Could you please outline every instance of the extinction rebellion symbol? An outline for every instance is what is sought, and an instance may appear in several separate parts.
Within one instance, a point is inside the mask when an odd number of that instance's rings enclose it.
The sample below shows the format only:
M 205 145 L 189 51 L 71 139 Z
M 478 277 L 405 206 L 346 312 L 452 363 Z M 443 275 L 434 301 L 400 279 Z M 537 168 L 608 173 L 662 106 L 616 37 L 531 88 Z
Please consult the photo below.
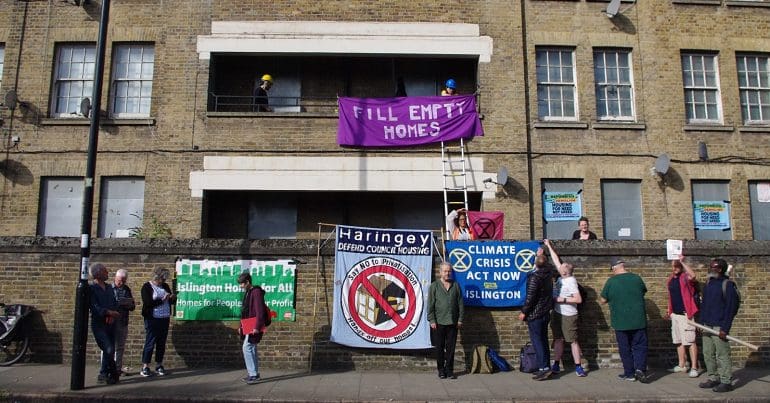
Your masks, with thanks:
M 341 288 L 341 304 L 346 322 L 355 333 L 364 340 L 378 344 L 394 344 L 410 337 L 417 328 L 422 317 L 423 301 L 421 285 L 417 277 L 408 266 L 398 260 L 387 257 L 370 257 L 355 264 L 347 274 Z

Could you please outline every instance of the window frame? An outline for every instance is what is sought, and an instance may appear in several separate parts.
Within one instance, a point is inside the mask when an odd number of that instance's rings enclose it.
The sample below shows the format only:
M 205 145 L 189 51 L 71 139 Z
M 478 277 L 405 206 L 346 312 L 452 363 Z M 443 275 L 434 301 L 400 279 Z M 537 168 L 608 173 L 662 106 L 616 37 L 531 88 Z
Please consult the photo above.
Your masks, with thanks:
M 560 121 L 565 122 L 574 122 L 579 121 L 579 99 L 577 78 L 576 57 L 576 47 L 552 46 L 537 46 L 535 50 L 535 70 L 537 90 L 536 92 L 538 121 L 556 122 Z M 550 61 L 550 56 L 551 52 L 560 52 L 560 63 L 562 59 L 561 52 L 570 52 L 571 58 L 572 82 L 556 81 L 551 81 L 541 82 L 539 78 L 539 68 L 545 68 L 547 72 L 550 70 L 550 63 L 545 66 L 538 65 L 538 53 L 546 51 L 546 60 Z M 552 87 L 565 88 L 571 88 L 574 96 L 572 101 L 573 105 L 574 116 L 564 116 L 563 113 L 565 104 L 562 90 L 560 102 L 562 112 L 562 116 L 553 116 L 550 106 L 551 102 L 547 100 L 541 100 L 540 95 L 540 87 L 544 87 L 549 91 Z M 544 102 L 548 104 L 548 114 L 541 116 L 540 111 L 540 104 Z
M 82 219 L 83 185 L 84 187 L 83 177 L 77 176 L 42 176 L 40 179 L 40 186 L 38 196 L 38 209 L 36 235 L 40 236 L 71 237 L 76 237 L 80 235 L 80 227 Z M 51 181 L 70 181 L 72 185 L 79 184 L 78 194 L 80 198 L 75 207 L 78 215 L 76 222 L 70 224 L 75 231 L 70 234 L 51 233 L 50 226 L 45 218 L 49 217 L 48 213 L 49 199 L 48 184 Z M 49 226 L 47 233 L 43 232 Z
M 718 52 L 701 51 L 682 51 L 680 56 L 684 102 L 685 114 L 685 121 L 689 124 L 722 124 L 723 120 L 723 108 L 721 98 L 721 92 L 719 62 L 719 56 Z M 707 86 L 705 62 L 702 65 L 703 85 L 697 87 L 694 83 L 694 75 L 696 71 L 693 67 L 692 61 L 694 57 L 700 57 L 703 63 L 708 58 L 712 59 L 715 84 L 715 86 Z M 694 101 L 696 91 L 703 92 L 703 97 L 704 111 L 706 114 L 706 118 L 698 118 L 696 110 L 698 103 Z M 708 103 L 706 99 L 708 93 L 715 93 L 716 118 L 708 118 Z M 689 65 L 693 84 L 689 85 L 686 84 L 685 76 L 688 70 L 685 69 L 685 58 L 689 58 Z M 693 93 L 692 102 L 688 101 L 688 94 Z M 692 118 L 688 117 L 689 110 L 692 110 Z
M 693 225 L 694 239 L 699 240 L 734 240 L 734 235 L 733 215 L 731 203 L 730 188 L 731 180 L 709 179 L 692 179 L 690 184 L 691 186 L 691 212 L 693 219 Z M 729 222 L 729 227 L 724 229 L 702 229 L 695 226 L 695 201 L 711 201 L 718 200 L 726 203 Z M 724 193 L 727 197 L 719 196 L 711 196 L 708 194 L 717 194 Z M 717 235 L 728 233 L 726 237 Z
M 607 240 L 645 240 L 644 215 L 644 197 L 641 179 L 633 179 L 613 178 L 611 179 L 600 179 L 602 210 L 603 238 Z M 639 236 L 634 238 L 634 230 L 633 226 L 629 226 L 629 236 L 622 236 L 618 235 L 619 230 L 627 227 L 618 227 L 617 221 L 622 221 L 619 214 L 609 214 L 610 208 L 616 207 L 609 201 L 614 199 L 609 199 L 606 187 L 611 185 L 620 183 L 629 185 L 633 183 L 638 191 L 638 216 L 639 220 L 638 225 Z M 616 234 L 611 232 L 617 230 Z
M 146 179 L 142 176 L 103 176 L 100 181 L 99 198 L 99 205 L 97 223 L 97 237 L 102 238 L 123 238 L 130 237 L 131 230 L 135 228 L 139 228 L 143 226 L 145 193 L 146 187 Z M 135 217 L 134 219 L 126 218 L 127 228 L 119 228 L 113 233 L 107 233 L 115 219 L 112 219 L 113 216 L 120 216 L 121 212 L 117 214 L 110 214 L 105 210 L 111 210 L 116 207 L 121 207 L 117 200 L 127 200 L 116 197 L 108 198 L 111 184 L 121 181 L 142 181 L 142 203 L 140 216 L 135 215 L 136 211 L 124 211 L 122 214 Z M 117 230 L 128 230 L 127 236 L 118 236 Z
M 736 70 L 738 77 L 739 100 L 740 104 L 742 121 L 744 125 L 770 125 L 770 53 L 736 52 Z M 750 73 L 758 75 L 757 80 L 758 86 L 752 87 L 747 85 L 741 87 L 741 75 L 746 75 L 749 73 L 748 68 L 747 58 L 757 58 L 755 66 L 758 68 Z M 748 101 L 749 92 L 755 92 L 757 95 L 760 119 L 756 120 L 750 119 L 750 105 Z M 759 68 L 759 59 L 764 59 L 765 69 L 765 87 L 762 86 L 762 72 Z M 744 60 L 744 67 L 745 71 L 741 71 L 739 61 L 742 57 Z M 762 93 L 766 94 L 766 103 L 763 104 L 762 97 Z M 765 117 L 762 111 L 764 105 L 768 111 Z M 749 80 L 746 76 L 744 81 L 748 84 Z
M 0 43 L 0 89 L 4 88 L 3 87 L 3 77 L 4 65 L 5 47 L 5 43 L 1 42 Z
M 152 106 L 155 62 L 155 45 L 151 42 L 124 42 L 113 44 L 112 59 L 111 64 L 109 110 L 111 118 L 118 119 L 147 118 L 151 116 Z M 137 104 L 138 112 L 118 112 L 117 107 L 119 84 L 133 82 L 139 82 L 139 93 Z M 128 49 L 128 62 L 125 70 L 127 75 L 130 70 L 131 60 L 131 52 L 133 48 L 138 48 L 142 49 L 142 56 L 139 64 L 140 78 L 117 77 L 120 71 L 118 67 L 118 55 L 120 50 L 127 47 Z M 151 48 L 153 53 L 152 60 L 151 76 L 148 78 L 142 76 L 144 71 L 143 67 L 145 63 L 144 56 L 147 48 Z M 150 92 L 149 97 L 144 97 L 142 94 L 144 82 L 149 82 Z M 149 98 L 149 105 L 146 113 L 141 112 L 142 102 L 143 98 Z M 127 93 L 125 99 L 137 98 L 138 97 L 129 97 Z M 127 88 L 126 92 L 131 91 Z
M 94 53 L 94 68 L 91 72 L 91 77 L 90 81 L 91 91 L 93 87 L 95 72 L 95 62 L 96 44 L 92 42 L 67 42 L 65 43 L 57 43 L 54 56 L 54 66 L 51 95 L 50 110 L 50 116 L 53 118 L 82 118 L 83 116 L 79 114 L 79 108 L 74 111 L 57 112 L 59 105 L 59 91 L 63 82 L 79 82 L 83 83 L 80 99 L 93 97 L 93 90 L 89 93 L 85 91 L 86 84 L 89 80 L 82 77 L 78 79 L 68 77 L 64 78 L 59 77 L 61 70 L 61 53 L 64 49 L 80 47 L 84 50 L 84 55 L 83 64 L 86 64 L 88 48 L 90 46 Z M 67 95 L 66 99 L 75 98 Z M 86 72 L 85 66 L 82 72 Z M 72 63 L 70 58 L 70 65 Z
M 593 49 L 594 77 L 596 100 L 596 115 L 597 121 L 606 121 L 610 122 L 614 121 L 631 122 L 636 122 L 635 94 L 632 49 L 622 48 L 598 47 Z M 598 95 L 601 87 L 605 93 L 607 87 L 627 87 L 630 91 L 630 115 L 622 115 L 614 116 L 606 114 L 600 116 L 600 100 Z M 620 60 L 619 55 L 625 54 L 627 59 L 628 77 L 628 83 L 610 83 L 606 81 L 607 73 L 607 66 L 604 62 L 604 72 L 605 82 L 600 83 L 597 76 L 597 66 L 596 61 L 597 55 L 601 54 L 606 62 L 608 52 L 614 54 L 616 60 L 615 69 L 619 72 L 622 67 L 616 62 Z M 621 100 L 618 94 L 617 99 L 610 100 L 608 96 L 605 99 L 605 112 L 610 109 L 606 106 L 611 102 L 618 104 L 618 109 L 622 114 Z M 620 74 L 617 74 L 618 82 L 620 79 Z

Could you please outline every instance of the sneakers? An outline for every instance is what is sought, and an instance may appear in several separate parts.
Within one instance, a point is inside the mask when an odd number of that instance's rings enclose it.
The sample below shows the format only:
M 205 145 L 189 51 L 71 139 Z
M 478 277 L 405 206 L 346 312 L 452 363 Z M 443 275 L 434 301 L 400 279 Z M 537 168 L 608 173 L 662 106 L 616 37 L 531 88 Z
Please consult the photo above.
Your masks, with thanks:
M 676 365 L 676 366 L 668 370 L 670 372 L 677 373 L 686 372 L 690 370 L 690 368 L 688 367 L 682 367 L 678 365 Z
M 708 379 L 707 381 L 703 382 L 698 385 L 700 388 L 709 389 L 715 388 L 717 386 L 721 383 L 717 380 Z
M 259 373 L 255 376 L 248 376 L 241 379 L 243 382 L 249 385 L 253 385 L 257 383 L 261 378 L 260 374 Z
M 581 365 L 577 365 L 575 371 L 577 376 L 580 377 L 586 377 L 587 375 L 582 366 Z
M 647 374 L 643 371 L 641 370 L 636 370 L 634 376 L 634 378 L 638 381 L 642 383 L 649 383 L 649 378 Z
M 637 379 L 633 376 L 627 376 L 623 373 L 622 373 L 618 375 L 618 379 L 621 380 L 632 382 L 635 382 L 636 380 Z
M 733 386 L 729 383 L 719 383 L 717 386 L 712 389 L 713 391 L 718 393 L 729 392 L 733 390 Z
M 552 374 L 552 370 L 550 368 L 546 368 L 537 372 L 535 376 L 533 378 L 534 380 L 541 381 L 546 380 L 550 378 Z
M 161 365 L 162 366 L 157 366 L 155 370 L 157 374 L 157 375 L 162 376 L 166 375 L 166 372 L 163 366 Z
M 144 377 L 148 377 L 152 376 L 152 374 L 149 368 L 150 367 L 145 367 L 140 371 L 140 375 Z
M 553 365 L 551 367 L 551 372 L 554 374 L 558 374 L 560 371 L 560 366 L 558 361 L 554 361 Z
M 689 371 L 688 376 L 691 378 L 697 378 L 702 372 L 701 370 L 694 368 L 693 368 Z

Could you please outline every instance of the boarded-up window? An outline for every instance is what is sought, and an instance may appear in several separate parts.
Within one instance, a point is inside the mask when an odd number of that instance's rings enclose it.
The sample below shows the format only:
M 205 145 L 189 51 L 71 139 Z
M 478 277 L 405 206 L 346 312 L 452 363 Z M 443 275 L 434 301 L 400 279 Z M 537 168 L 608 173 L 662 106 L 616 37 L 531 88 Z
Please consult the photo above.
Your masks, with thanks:
M 42 177 L 41 182 L 41 188 L 38 227 L 38 235 L 47 236 L 53 236 L 76 237 L 80 235 L 80 231 L 82 211 L 83 183 L 82 178 L 72 177 L 65 178 L 59 177 Z
M 641 197 L 641 181 L 635 180 L 603 180 L 601 184 L 602 190 L 602 200 L 604 231 L 604 238 L 610 240 L 641 240 L 644 236 L 643 231 Z
M 143 219 L 144 193 L 144 178 L 138 177 L 107 177 L 102 180 L 99 215 L 99 225 L 98 236 L 106 238 L 112 237 L 119 238 L 128 237 L 132 228 L 138 228 L 142 226 Z
M 732 239 L 731 219 L 730 212 L 729 181 L 692 181 L 692 194 L 695 230 L 695 238 L 705 240 L 728 240 Z
M 770 179 L 763 181 L 758 181 L 749 183 L 753 237 L 754 240 L 770 240 Z
M 546 218 L 545 196 L 543 197 L 544 221 L 544 230 L 543 237 L 550 239 L 572 239 L 572 234 L 578 227 L 578 220 L 579 216 L 584 214 L 579 213 L 577 218 L 568 220 L 554 220 Z M 565 194 L 575 194 L 582 195 L 583 181 L 580 179 L 543 179 L 542 184 L 542 191 L 544 195 L 554 192 L 565 192 Z M 582 197 L 580 197 L 581 209 L 582 211 Z

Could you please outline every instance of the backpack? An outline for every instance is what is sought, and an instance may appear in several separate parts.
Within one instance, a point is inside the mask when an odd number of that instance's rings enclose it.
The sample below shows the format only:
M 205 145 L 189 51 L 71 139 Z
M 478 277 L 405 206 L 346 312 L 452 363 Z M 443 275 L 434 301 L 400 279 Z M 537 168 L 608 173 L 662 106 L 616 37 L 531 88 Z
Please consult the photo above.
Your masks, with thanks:
M 741 296 L 737 286 L 736 282 L 728 278 L 722 282 L 722 295 L 723 301 L 725 301 L 727 292 L 727 284 L 732 283 L 737 296 L 737 301 L 735 309 L 732 313 L 733 317 L 737 315 L 739 309 L 741 304 Z
M 264 326 L 267 327 L 271 325 L 272 316 L 272 312 L 264 301 L 264 297 L 265 293 L 263 289 L 259 286 L 255 286 L 255 288 L 258 288 L 263 291 L 263 304 L 262 302 L 264 315 L 263 320 Z
M 535 348 L 529 343 L 520 349 L 520 354 L 519 371 L 526 373 L 533 373 L 538 371 L 539 369 L 537 364 L 537 360 Z
M 489 349 L 486 345 L 474 345 L 471 369 L 471 373 L 489 374 L 493 373 L 495 368 L 490 358 L 488 353 Z
M 487 354 L 489 358 L 497 369 L 504 372 L 508 372 L 513 369 L 507 361 L 502 357 L 492 348 L 487 348 Z

